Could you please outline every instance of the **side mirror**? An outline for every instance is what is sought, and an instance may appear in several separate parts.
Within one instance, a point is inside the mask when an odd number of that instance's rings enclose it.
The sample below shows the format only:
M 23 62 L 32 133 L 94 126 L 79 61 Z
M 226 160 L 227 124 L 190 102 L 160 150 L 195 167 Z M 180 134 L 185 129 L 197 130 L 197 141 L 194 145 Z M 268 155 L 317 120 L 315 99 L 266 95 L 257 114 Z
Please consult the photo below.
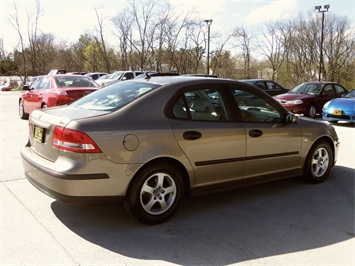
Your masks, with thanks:
M 23 90 L 30 91 L 31 89 L 31 85 L 24 85 L 23 88 Z
M 295 123 L 297 120 L 297 116 L 291 113 L 288 113 L 286 117 L 286 122 L 289 123 Z

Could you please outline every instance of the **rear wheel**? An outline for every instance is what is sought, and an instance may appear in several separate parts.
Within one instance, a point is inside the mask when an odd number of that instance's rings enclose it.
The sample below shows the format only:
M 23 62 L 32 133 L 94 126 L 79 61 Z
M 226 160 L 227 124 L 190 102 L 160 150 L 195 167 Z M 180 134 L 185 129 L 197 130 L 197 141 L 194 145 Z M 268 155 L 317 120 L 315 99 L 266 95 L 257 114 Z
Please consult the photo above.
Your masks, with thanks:
M 311 104 L 308 108 L 306 114 L 304 114 L 308 117 L 313 118 L 316 116 L 316 109 L 315 105 Z
M 173 165 L 165 163 L 160 163 L 147 166 L 146 168 L 139 172 L 132 182 L 125 199 L 125 208 L 134 218 L 143 223 L 148 224 L 156 224 L 164 222 L 173 216 L 177 210 L 182 196 L 183 184 L 182 178 L 180 172 Z
M 330 146 L 326 141 L 320 141 L 314 145 L 310 151 L 307 157 L 304 169 L 304 176 L 306 180 L 312 183 L 319 183 L 324 181 L 328 175 L 332 167 L 333 163 L 333 152 Z
M 25 112 L 23 104 L 23 102 L 21 99 L 19 102 L 19 117 L 22 119 L 28 119 L 28 116 L 30 116 L 26 113 Z

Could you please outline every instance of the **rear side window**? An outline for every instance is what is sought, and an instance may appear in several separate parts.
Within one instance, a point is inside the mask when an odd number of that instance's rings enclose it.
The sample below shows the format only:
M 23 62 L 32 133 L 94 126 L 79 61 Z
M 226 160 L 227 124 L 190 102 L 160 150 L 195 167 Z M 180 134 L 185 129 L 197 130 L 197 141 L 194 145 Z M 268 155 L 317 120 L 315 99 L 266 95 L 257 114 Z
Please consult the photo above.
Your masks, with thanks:
M 50 79 L 47 77 L 43 77 L 42 79 L 37 82 L 39 83 L 36 83 L 36 85 L 35 89 L 39 89 L 37 90 L 44 89 L 49 89 L 50 87 Z
M 323 94 L 324 94 L 332 96 L 335 94 L 333 88 L 333 86 L 331 85 L 326 85 L 323 90 Z
M 226 106 L 221 94 L 220 91 L 214 88 L 203 88 L 205 89 L 200 89 L 185 91 L 176 101 L 173 106 L 173 117 L 180 119 L 187 119 L 199 121 L 227 121 L 229 118 L 226 110 Z

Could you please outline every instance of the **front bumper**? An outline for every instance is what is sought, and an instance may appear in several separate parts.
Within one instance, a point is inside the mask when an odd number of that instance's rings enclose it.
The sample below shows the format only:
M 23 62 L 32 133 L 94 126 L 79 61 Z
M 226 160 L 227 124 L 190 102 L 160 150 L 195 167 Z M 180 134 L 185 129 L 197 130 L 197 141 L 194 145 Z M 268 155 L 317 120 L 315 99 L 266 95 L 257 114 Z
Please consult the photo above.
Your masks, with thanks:
M 307 110 L 308 109 L 300 105 L 290 105 L 282 104 L 283 106 L 284 107 L 290 111 L 291 112 L 295 114 L 305 114 Z
M 341 116 L 337 116 L 330 113 L 323 113 L 322 115 L 322 119 L 331 122 L 337 122 L 342 121 L 351 123 L 355 123 L 355 114 L 342 114 Z

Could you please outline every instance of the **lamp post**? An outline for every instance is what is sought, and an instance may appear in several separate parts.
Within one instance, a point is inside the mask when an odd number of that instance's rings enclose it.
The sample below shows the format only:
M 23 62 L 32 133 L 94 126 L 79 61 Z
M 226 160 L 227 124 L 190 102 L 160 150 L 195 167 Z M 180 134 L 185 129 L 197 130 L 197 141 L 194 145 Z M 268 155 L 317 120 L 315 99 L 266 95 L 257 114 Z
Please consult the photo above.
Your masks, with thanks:
M 210 66 L 209 65 L 210 45 L 210 27 L 212 23 L 213 20 L 211 19 L 205 20 L 206 24 L 207 22 L 208 30 L 208 35 L 207 50 L 207 75 L 209 75 L 209 70 Z
M 322 19 L 321 34 L 320 51 L 320 57 L 319 70 L 318 81 L 322 80 L 321 79 L 321 75 L 323 64 L 322 66 L 323 60 L 323 40 L 324 22 L 324 13 L 328 11 L 330 7 L 329 3 L 328 5 L 323 5 L 324 9 L 322 9 L 322 6 L 315 6 L 315 9 L 318 10 L 319 13 L 322 13 Z

